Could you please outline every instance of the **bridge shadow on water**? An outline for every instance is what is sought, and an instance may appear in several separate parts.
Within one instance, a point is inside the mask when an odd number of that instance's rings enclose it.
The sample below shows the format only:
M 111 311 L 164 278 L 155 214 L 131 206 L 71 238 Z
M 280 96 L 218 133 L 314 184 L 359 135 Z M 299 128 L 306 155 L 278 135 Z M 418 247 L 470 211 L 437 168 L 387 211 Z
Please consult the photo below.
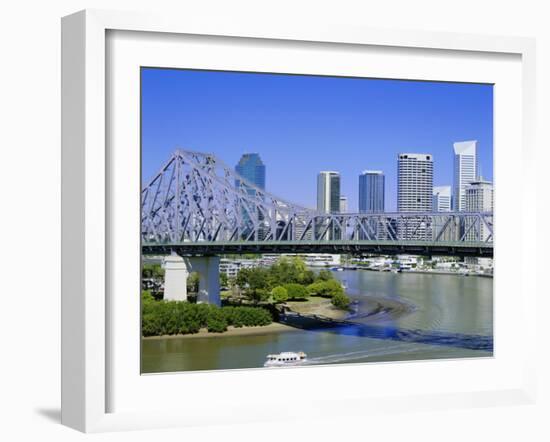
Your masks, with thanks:
M 431 330 L 409 329 L 403 329 L 386 325 L 375 325 L 365 324 L 344 320 L 338 320 L 316 315 L 305 315 L 296 313 L 282 315 L 279 322 L 293 327 L 310 331 L 323 331 L 342 335 L 380 339 L 385 339 L 394 341 L 444 346 L 491 352 L 493 351 L 493 336 L 474 335 Z

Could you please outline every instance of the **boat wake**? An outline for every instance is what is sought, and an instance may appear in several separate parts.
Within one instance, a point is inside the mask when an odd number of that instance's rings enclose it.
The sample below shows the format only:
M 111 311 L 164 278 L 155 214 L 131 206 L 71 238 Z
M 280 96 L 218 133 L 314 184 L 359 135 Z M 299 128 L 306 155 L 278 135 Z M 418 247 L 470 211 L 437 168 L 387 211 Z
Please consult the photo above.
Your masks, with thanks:
M 338 363 L 345 362 L 352 362 L 355 360 L 363 360 L 371 358 L 376 358 L 394 355 L 398 355 L 400 358 L 402 354 L 418 352 L 419 348 L 415 346 L 405 345 L 395 345 L 391 346 L 386 346 L 382 348 L 335 354 L 317 357 L 308 359 L 303 365 L 317 365 Z

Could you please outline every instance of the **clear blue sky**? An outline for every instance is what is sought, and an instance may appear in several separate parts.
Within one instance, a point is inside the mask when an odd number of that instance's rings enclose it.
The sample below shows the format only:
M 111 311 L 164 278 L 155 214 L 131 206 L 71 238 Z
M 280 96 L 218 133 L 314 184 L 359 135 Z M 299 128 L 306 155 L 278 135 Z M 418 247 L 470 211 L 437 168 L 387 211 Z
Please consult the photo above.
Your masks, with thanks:
M 316 206 L 316 176 L 320 170 L 336 170 L 342 174 L 341 194 L 348 196 L 350 212 L 358 209 L 358 175 L 364 169 L 384 170 L 386 177 L 386 211 L 394 210 L 396 206 L 397 176 L 397 153 L 402 152 L 431 153 L 434 157 L 434 185 L 452 185 L 453 142 L 477 139 L 479 160 L 484 178 L 492 180 L 493 168 L 493 89 L 490 85 L 352 78 L 142 68 L 142 174 L 144 184 L 152 178 L 177 147 L 212 153 L 234 168 L 243 152 L 258 152 L 266 165 L 266 189 L 285 199 L 311 207 Z

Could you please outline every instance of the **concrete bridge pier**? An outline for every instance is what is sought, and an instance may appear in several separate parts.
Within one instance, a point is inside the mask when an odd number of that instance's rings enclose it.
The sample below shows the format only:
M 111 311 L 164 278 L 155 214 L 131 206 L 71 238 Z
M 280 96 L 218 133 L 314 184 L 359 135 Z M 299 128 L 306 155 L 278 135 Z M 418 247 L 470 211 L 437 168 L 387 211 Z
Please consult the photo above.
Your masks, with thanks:
M 191 272 L 197 272 L 199 276 L 199 288 L 197 302 L 221 305 L 219 279 L 219 266 L 220 258 L 216 256 L 196 257 L 188 257 L 184 258 L 174 253 L 165 257 L 163 262 L 163 266 L 165 271 L 164 296 L 165 300 L 187 301 L 187 278 Z
M 189 275 L 188 266 L 182 257 L 174 253 L 164 257 L 163 263 L 163 267 L 165 271 L 164 280 L 164 300 L 185 301 L 187 300 L 187 279 Z
M 203 257 L 192 257 L 186 258 L 188 265 L 188 270 L 192 272 L 197 272 L 199 276 L 199 287 L 197 301 L 199 303 L 207 303 L 221 306 L 219 278 L 219 268 L 220 258 L 217 256 L 205 256 Z

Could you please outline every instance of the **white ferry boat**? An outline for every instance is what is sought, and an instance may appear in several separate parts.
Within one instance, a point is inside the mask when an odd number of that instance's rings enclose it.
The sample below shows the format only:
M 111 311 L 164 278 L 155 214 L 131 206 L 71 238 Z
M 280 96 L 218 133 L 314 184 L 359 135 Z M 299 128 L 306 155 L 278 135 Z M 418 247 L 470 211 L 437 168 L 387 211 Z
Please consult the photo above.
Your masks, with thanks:
M 267 359 L 265 363 L 264 362 L 264 367 L 275 367 L 292 366 L 299 365 L 307 361 L 307 355 L 303 352 L 282 352 L 278 354 L 271 354 L 267 355 Z

